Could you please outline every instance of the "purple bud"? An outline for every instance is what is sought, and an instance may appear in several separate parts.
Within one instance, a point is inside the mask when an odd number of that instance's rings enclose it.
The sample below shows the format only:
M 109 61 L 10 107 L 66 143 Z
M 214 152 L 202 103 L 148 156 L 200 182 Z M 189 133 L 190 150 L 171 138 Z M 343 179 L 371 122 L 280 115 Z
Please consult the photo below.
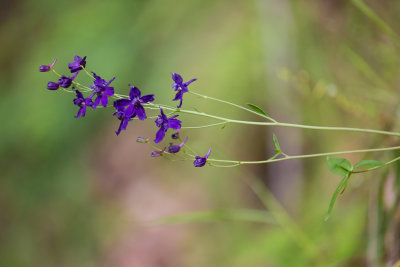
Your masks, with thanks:
M 212 149 L 213 148 L 210 148 L 206 155 L 203 157 L 196 156 L 195 158 L 194 165 L 196 167 L 200 167 L 204 166 L 209 156 Z
M 57 59 L 55 59 L 51 65 L 40 65 L 39 70 L 41 72 L 46 72 L 50 71 L 51 67 L 52 69 L 55 63 L 56 63 Z
M 145 138 L 147 139 L 140 137 L 138 137 L 136 141 L 136 142 L 141 143 L 148 143 L 148 142 L 150 138 Z
M 50 82 L 52 81 L 48 82 L 47 87 L 47 89 L 52 90 L 57 90 L 59 88 L 59 84 L 54 82 Z
M 187 136 L 184 141 L 179 145 L 172 145 L 172 143 L 170 143 L 170 146 L 168 148 L 168 152 L 171 153 L 178 153 L 180 150 L 184 145 L 188 138 Z
M 162 155 L 166 149 L 166 147 L 163 148 L 165 149 L 158 151 L 153 151 L 151 154 L 152 157 L 157 157 Z
M 71 77 L 69 77 L 62 75 L 58 82 L 58 83 L 61 87 L 66 88 L 70 87 L 73 81 L 76 77 L 78 75 L 79 71 L 78 72 L 74 72 L 76 73 Z
M 64 76 L 60 76 L 62 77 L 58 80 L 60 81 L 58 82 L 61 87 L 66 88 L 70 87 L 72 83 L 72 79 L 71 78 Z
M 172 134 L 171 137 L 173 139 L 178 139 L 179 138 L 180 130 L 176 131 L 178 132 Z

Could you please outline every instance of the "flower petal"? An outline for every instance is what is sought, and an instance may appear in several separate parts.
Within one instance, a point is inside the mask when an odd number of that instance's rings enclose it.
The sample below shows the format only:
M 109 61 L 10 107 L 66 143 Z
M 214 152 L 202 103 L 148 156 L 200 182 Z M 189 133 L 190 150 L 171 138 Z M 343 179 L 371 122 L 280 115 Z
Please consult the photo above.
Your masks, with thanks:
M 138 104 L 135 106 L 135 110 L 140 121 L 141 120 L 142 120 L 146 119 L 146 115 L 145 110 L 142 105 Z
M 177 119 L 168 119 L 168 128 L 174 129 L 176 130 L 181 128 L 181 121 Z
M 133 86 L 129 85 L 131 89 L 129 95 L 130 99 L 132 100 L 136 97 L 140 98 L 141 94 L 140 90 L 135 86 Z
M 114 101 L 113 106 L 116 108 L 120 107 L 124 107 L 130 104 L 131 102 L 130 100 L 126 99 L 121 99 Z
M 174 101 L 181 100 L 183 96 L 183 93 L 180 89 L 176 94 L 174 99 L 172 100 Z
M 115 77 L 114 77 L 111 79 L 106 83 L 105 84 L 106 87 L 110 85 L 115 79 Z
M 163 127 L 161 127 L 156 134 L 156 139 L 153 141 L 156 143 L 160 143 L 163 139 L 167 130 L 168 129 L 166 129 Z
M 107 96 L 113 96 L 114 94 L 114 88 L 112 87 L 105 87 L 104 94 Z
M 97 98 L 95 99 L 93 104 L 92 107 L 94 109 L 99 105 L 101 98 L 102 97 L 97 96 Z
M 104 95 L 101 97 L 101 102 L 104 108 L 105 107 L 106 107 L 108 103 L 108 96 L 106 94 L 102 94 Z
M 175 82 L 175 83 L 180 84 L 184 81 L 183 80 L 181 76 L 180 75 L 176 73 L 172 73 L 172 78 Z
M 177 107 L 177 108 L 181 108 L 183 100 L 181 97 L 180 102 L 180 103 Z
M 84 117 L 86 113 L 86 105 L 83 105 L 81 109 L 82 113 L 81 111 L 81 116 Z
M 162 120 L 167 121 L 168 119 L 166 115 L 164 113 L 162 108 L 160 107 L 161 116 Z
M 207 153 L 204 158 L 207 159 L 208 159 L 209 156 L 211 152 L 212 148 L 210 147 L 209 151 Z
M 184 84 L 182 85 L 187 86 L 198 79 L 195 78 L 190 80 L 189 81 L 184 83 Z
M 154 101 L 154 94 L 150 94 L 152 95 L 146 95 L 140 98 L 140 102 L 143 103 L 151 102 Z

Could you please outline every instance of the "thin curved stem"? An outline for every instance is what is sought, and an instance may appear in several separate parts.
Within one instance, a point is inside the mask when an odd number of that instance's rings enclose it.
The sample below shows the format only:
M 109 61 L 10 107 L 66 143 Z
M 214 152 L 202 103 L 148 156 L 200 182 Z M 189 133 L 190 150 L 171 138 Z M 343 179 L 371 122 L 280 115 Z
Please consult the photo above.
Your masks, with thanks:
M 380 148 L 370 149 L 353 150 L 345 151 L 332 152 L 320 153 L 312 154 L 300 155 L 290 156 L 288 155 L 282 158 L 271 158 L 266 160 L 256 161 L 247 161 L 227 160 L 215 159 L 209 158 L 208 161 L 211 162 L 235 163 L 238 164 L 262 164 L 275 162 L 293 159 L 297 159 L 310 158 L 327 156 L 344 154 L 359 153 L 375 152 L 384 151 L 396 150 L 400 149 L 400 146 L 397 146 L 393 147 Z M 389 164 L 397 160 L 397 158 L 394 160 L 387 164 Z M 376 168 L 375 166 L 374 168 L 370 168 L 372 169 Z
M 199 126 L 184 126 L 180 128 L 182 129 L 194 129 L 205 128 L 221 125 L 225 125 L 228 123 L 226 122 L 220 122 L 218 123 L 210 124 Z
M 192 90 L 188 91 L 188 92 L 197 96 L 201 97 L 205 99 L 209 99 L 215 101 L 227 104 L 235 107 L 246 111 L 257 115 L 267 119 L 273 122 L 277 122 L 276 120 L 268 116 L 263 115 L 245 107 L 232 103 L 228 101 L 222 100 L 217 98 L 211 97 L 194 92 Z
M 84 71 L 90 78 L 94 79 L 94 76 L 87 71 L 85 67 L 81 65 L 81 67 Z
M 316 126 L 297 124 L 290 123 L 272 122 L 263 122 L 247 121 L 231 119 L 219 116 L 212 115 L 207 113 L 188 110 L 180 109 L 164 105 L 159 105 L 152 103 L 148 105 L 154 106 L 158 106 L 164 108 L 164 109 L 178 112 L 183 113 L 195 115 L 202 116 L 219 120 L 238 124 L 242 124 L 264 126 L 272 126 L 287 127 L 309 129 L 315 130 L 338 131 L 345 131 L 352 132 L 369 133 L 396 136 L 400 136 L 400 133 L 380 130 L 366 129 L 361 128 L 341 127 L 320 126 Z

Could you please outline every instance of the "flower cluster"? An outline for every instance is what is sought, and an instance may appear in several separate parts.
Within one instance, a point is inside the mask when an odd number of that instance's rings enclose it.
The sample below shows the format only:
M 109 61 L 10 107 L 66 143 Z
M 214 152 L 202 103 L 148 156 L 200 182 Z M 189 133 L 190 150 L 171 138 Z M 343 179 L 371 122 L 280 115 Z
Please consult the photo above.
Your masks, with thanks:
M 155 144 L 161 143 L 165 137 L 168 129 L 178 130 L 170 136 L 173 139 L 180 139 L 180 132 L 182 121 L 177 119 L 178 115 L 167 116 L 164 112 L 163 108 L 153 103 L 155 99 L 154 94 L 142 95 L 141 91 L 135 86 L 129 85 L 130 89 L 129 96 L 125 97 L 114 94 L 114 87 L 110 86 L 115 79 L 114 77 L 108 81 L 102 78 L 94 72 L 90 73 L 86 71 L 86 57 L 75 56 L 73 62 L 68 63 L 68 68 L 72 76 L 59 75 L 53 68 L 57 60 L 55 60 L 49 65 L 42 65 L 38 68 L 40 72 L 47 72 L 51 70 L 60 77 L 57 82 L 49 81 L 47 85 L 47 90 L 57 90 L 61 87 L 63 90 L 75 93 L 76 97 L 73 100 L 74 105 L 80 108 L 75 118 L 85 117 L 88 107 L 95 109 L 100 105 L 104 107 L 111 107 L 115 108 L 113 115 L 121 121 L 115 135 L 119 136 L 122 130 L 126 130 L 129 122 L 135 119 L 143 121 L 147 118 L 146 112 L 146 108 L 159 108 L 160 112 L 155 121 L 155 123 L 158 128 L 154 140 Z M 176 93 L 175 97 L 172 101 L 179 101 L 178 110 L 183 105 L 183 94 L 189 91 L 188 86 L 198 79 L 192 79 L 184 83 L 182 76 L 176 73 L 172 73 L 172 78 L 174 82 L 171 87 Z M 175 145 L 171 142 L 167 150 L 167 147 L 151 152 L 152 157 L 162 156 L 165 154 L 171 155 L 180 152 L 186 144 L 188 136 L 179 144 Z M 75 81 L 78 75 L 82 71 L 89 75 L 93 80 L 93 84 L 89 86 L 84 86 Z M 211 151 L 211 147 L 206 156 L 202 157 L 190 155 L 194 160 L 194 167 L 201 167 L 205 165 Z M 141 143 L 148 143 L 149 139 L 139 138 L 136 140 Z M 109 105 L 110 98 L 114 98 L 112 106 Z M 86 98 L 83 93 L 87 94 Z

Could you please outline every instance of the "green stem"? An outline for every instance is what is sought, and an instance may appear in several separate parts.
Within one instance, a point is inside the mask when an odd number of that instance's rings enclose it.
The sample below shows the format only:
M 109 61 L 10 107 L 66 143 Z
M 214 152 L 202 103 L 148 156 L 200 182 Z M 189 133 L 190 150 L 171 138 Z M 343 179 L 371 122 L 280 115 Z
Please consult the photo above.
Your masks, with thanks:
M 217 98 L 211 97 L 204 95 L 191 91 L 188 92 L 195 95 L 196 95 L 205 99 L 209 99 L 215 101 L 227 104 L 243 110 L 245 110 L 251 113 L 255 114 L 264 118 L 266 118 L 273 122 L 278 122 L 272 118 L 268 116 L 262 115 L 252 110 L 236 104 L 232 103 L 228 101 L 222 100 Z
M 231 119 L 223 117 L 213 115 L 202 112 L 187 110 L 179 109 L 172 107 L 164 105 L 159 105 L 152 103 L 146 105 L 149 106 L 161 107 L 164 109 L 189 114 L 207 117 L 227 122 L 239 124 L 253 125 L 264 126 L 272 126 L 287 127 L 309 129 L 316 130 L 339 131 L 357 132 L 364 133 L 370 133 L 395 136 L 400 136 L 400 133 L 387 131 L 368 129 L 357 128 L 343 127 L 316 126 L 298 124 L 275 122 L 263 122 L 247 121 Z
M 214 126 L 222 125 L 226 125 L 228 123 L 226 122 L 220 122 L 218 123 L 210 124 L 199 126 L 184 126 L 180 128 L 183 129 L 193 129 L 206 128 Z
M 297 159 L 310 158 L 327 156 L 343 154 L 360 153 L 374 152 L 385 151 L 395 150 L 400 149 L 400 145 L 395 147 L 380 148 L 370 149 L 355 150 L 343 151 L 334 152 L 320 153 L 303 155 L 299 155 L 291 156 L 287 155 L 286 157 L 277 159 L 271 158 L 266 160 L 258 161 L 245 161 L 225 160 L 215 159 L 209 158 L 208 161 L 211 162 L 218 162 L 242 164 L 262 164 L 275 162 L 293 159 Z M 400 157 L 386 163 L 385 165 L 392 163 L 400 159 Z M 380 167 L 379 165 L 378 167 L 370 168 L 373 169 Z
M 90 78 L 94 79 L 94 76 L 87 71 L 85 67 L 81 65 L 81 67 L 84 71 Z

